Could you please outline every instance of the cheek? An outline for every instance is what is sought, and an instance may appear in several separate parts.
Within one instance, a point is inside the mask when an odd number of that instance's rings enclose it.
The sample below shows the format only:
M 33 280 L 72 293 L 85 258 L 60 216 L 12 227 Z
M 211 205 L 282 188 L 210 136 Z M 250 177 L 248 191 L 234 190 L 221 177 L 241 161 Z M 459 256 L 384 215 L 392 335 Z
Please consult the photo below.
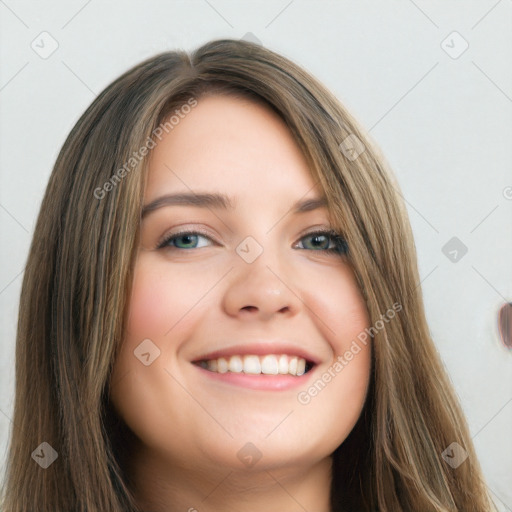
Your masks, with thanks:
M 299 411 L 307 417 L 313 431 L 323 432 L 331 447 L 339 445 L 347 436 L 359 418 L 365 399 L 370 379 L 371 361 L 371 339 L 366 337 L 362 341 L 357 337 L 371 326 L 365 301 L 352 270 L 347 264 L 331 273 L 320 273 L 311 275 L 310 284 L 305 289 L 305 303 L 311 311 L 310 318 L 315 322 L 315 326 L 329 344 L 331 354 L 308 385 L 298 393 Z
M 143 262 L 137 262 L 129 305 L 129 310 L 126 328 L 127 339 L 140 338 L 157 338 L 172 327 L 174 313 L 180 304 L 176 290 L 182 288 L 177 280 L 177 276 L 173 276 L 172 286 L 166 274 L 158 272 L 155 267 L 151 267 Z
M 161 341 L 169 337 L 171 329 L 175 333 L 182 333 L 187 330 L 195 311 L 191 311 L 198 300 L 207 291 L 207 280 L 202 272 L 191 273 L 176 271 L 170 271 L 168 264 L 157 260 L 150 255 L 143 255 L 136 263 L 126 328 L 126 341 L 148 338 Z
M 140 399 L 141 390 L 148 394 L 159 387 L 155 384 L 158 374 L 171 363 L 173 352 L 165 343 L 166 335 L 171 329 L 177 332 L 187 328 L 186 320 L 190 321 L 191 315 L 180 321 L 190 308 L 186 296 L 190 291 L 180 279 L 179 273 L 173 273 L 172 278 L 148 258 L 143 256 L 137 260 L 128 307 L 124 338 L 114 365 L 112 379 L 112 394 L 119 405 L 131 407 L 135 402 L 137 409 L 141 406 L 148 407 L 151 401 Z M 149 352 L 154 361 L 146 367 L 137 356 L 144 351 Z
M 310 287 L 306 298 L 314 314 L 310 316 L 315 320 L 318 329 L 328 341 L 333 353 L 333 357 L 344 353 L 355 339 L 370 326 L 369 316 L 366 304 L 352 269 L 347 264 L 326 276 L 319 274 L 311 281 L 315 285 Z
M 332 325 L 336 335 L 331 337 L 331 344 L 334 350 L 333 363 L 330 369 L 333 385 L 333 391 L 344 396 L 343 404 L 355 411 L 362 407 L 370 375 L 371 359 L 371 338 L 362 335 L 370 326 L 370 320 L 366 304 L 353 274 L 349 274 L 344 281 L 343 292 L 338 292 L 339 297 L 333 297 L 330 303 L 331 309 Z M 333 308 L 332 304 L 339 306 Z
M 187 400 L 180 385 L 165 371 L 175 367 L 176 350 L 187 335 L 197 318 L 197 312 L 192 307 L 204 292 L 199 280 L 204 282 L 204 278 L 191 276 L 178 272 L 170 272 L 160 263 L 151 259 L 151 255 L 143 255 L 136 263 L 128 309 L 124 338 L 117 358 L 114 364 L 110 394 L 113 405 L 118 413 L 138 437 L 153 446 L 161 446 L 162 439 L 169 435 L 169 417 L 177 424 L 181 421 L 186 424 L 185 420 L 179 418 L 181 411 L 187 411 Z M 135 354 L 142 341 L 149 339 L 159 350 L 158 356 L 146 367 Z M 151 358 L 157 353 L 152 344 L 146 345 Z M 171 345 L 166 342 L 172 334 L 178 343 Z M 174 450 L 179 450 L 179 446 L 174 446 Z

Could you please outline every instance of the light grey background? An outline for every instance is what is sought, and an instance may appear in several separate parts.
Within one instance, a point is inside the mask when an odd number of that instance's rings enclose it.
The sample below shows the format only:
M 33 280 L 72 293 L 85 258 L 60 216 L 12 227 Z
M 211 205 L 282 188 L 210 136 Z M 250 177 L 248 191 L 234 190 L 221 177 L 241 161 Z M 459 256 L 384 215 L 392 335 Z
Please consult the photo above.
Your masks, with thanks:
M 0 452 L 4 468 L 13 405 L 15 332 L 18 301 L 24 266 L 40 203 L 57 154 L 73 124 L 98 93 L 127 68 L 158 52 L 176 48 L 191 50 L 207 40 L 220 37 L 243 38 L 249 31 L 265 45 L 298 62 L 325 83 L 368 130 L 396 173 L 405 198 L 416 243 L 425 302 L 431 332 L 465 410 L 476 448 L 490 488 L 501 510 L 512 511 L 512 352 L 502 345 L 497 334 L 496 313 L 501 303 L 512 300 L 512 46 L 512 0 L 452 1 L 389 0 L 383 1 L 262 1 L 242 2 L 215 0 L 124 2 L 85 0 L 42 2 L 0 0 L 0 100 L 1 104 L 0 279 L 1 364 L 0 379 Z M 468 253 L 454 263 L 441 250 L 455 236 L 468 248 Z M 47 59 L 39 56 L 50 50 L 53 38 L 59 46 Z M 470 47 L 460 55 L 466 40 Z

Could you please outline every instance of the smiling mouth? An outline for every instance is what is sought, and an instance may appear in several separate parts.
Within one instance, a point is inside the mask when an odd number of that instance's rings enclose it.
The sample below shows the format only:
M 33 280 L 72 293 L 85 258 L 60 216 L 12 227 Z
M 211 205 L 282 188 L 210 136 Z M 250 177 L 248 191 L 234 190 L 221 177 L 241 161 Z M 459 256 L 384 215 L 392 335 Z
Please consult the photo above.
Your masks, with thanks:
M 235 355 L 228 357 L 221 357 L 214 359 L 194 361 L 193 363 L 209 371 L 216 373 L 239 373 L 255 375 L 285 375 L 300 376 L 310 371 L 315 364 L 301 357 L 284 354 L 270 354 L 265 356 L 251 355 Z

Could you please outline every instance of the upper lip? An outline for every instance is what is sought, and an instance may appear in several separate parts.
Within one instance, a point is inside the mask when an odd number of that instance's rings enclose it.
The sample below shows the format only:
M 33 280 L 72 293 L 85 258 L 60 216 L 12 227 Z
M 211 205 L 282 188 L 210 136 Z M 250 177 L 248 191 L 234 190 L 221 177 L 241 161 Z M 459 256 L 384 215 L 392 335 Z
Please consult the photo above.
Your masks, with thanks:
M 241 344 L 226 346 L 225 348 L 205 353 L 193 359 L 192 362 L 197 362 L 215 359 L 222 357 L 228 358 L 234 355 L 257 355 L 261 356 L 273 354 L 277 355 L 284 354 L 300 357 L 310 363 L 317 364 L 321 361 L 304 349 L 294 344 L 286 342 L 272 342 L 267 340 L 255 343 L 247 344 Z

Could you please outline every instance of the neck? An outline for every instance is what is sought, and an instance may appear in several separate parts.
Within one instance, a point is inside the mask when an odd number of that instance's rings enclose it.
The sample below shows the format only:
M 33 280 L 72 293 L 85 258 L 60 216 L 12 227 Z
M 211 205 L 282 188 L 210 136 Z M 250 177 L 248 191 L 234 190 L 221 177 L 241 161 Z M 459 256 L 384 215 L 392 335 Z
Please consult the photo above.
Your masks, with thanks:
M 135 487 L 134 493 L 137 504 L 144 512 L 235 512 L 303 512 L 308 509 L 317 512 L 330 512 L 330 494 L 332 463 L 332 457 L 325 458 L 307 467 L 303 466 L 269 467 L 258 470 L 255 466 L 244 470 L 218 466 L 188 467 L 179 467 L 141 449 L 131 461 L 130 475 Z

